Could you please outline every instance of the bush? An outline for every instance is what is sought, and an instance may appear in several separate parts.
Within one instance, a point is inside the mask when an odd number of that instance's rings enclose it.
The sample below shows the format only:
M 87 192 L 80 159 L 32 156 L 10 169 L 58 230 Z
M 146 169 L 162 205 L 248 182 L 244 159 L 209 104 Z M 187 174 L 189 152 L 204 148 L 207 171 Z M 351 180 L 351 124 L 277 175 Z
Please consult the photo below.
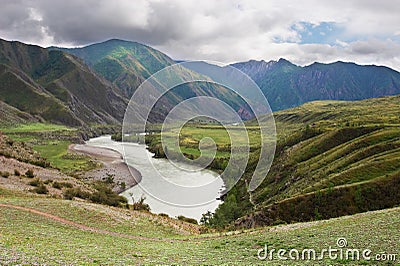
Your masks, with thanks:
M 62 187 L 60 183 L 58 182 L 53 182 L 52 187 L 57 189 L 61 189 Z
M 39 178 L 37 178 L 33 180 L 28 183 L 29 185 L 33 186 L 38 187 L 43 184 Z
M 197 220 L 195 219 L 186 217 L 182 215 L 179 215 L 177 218 L 178 220 L 193 224 L 198 224 Z
M 114 192 L 105 184 L 98 183 L 95 187 L 97 191 L 93 193 L 90 197 L 90 200 L 95 203 L 105 204 L 106 205 L 118 207 L 127 205 L 127 200 L 125 197 L 121 196 Z
M 48 190 L 44 184 L 40 184 L 39 186 L 32 190 L 31 191 L 36 193 L 39 194 L 47 194 L 48 192 Z
M 106 176 L 107 174 L 107 176 L 103 178 L 103 182 L 107 184 L 114 184 L 114 176 L 116 175 L 107 173 Z
M 122 134 L 123 133 L 120 132 L 112 134 L 111 138 L 112 140 L 121 142 L 122 140 Z
M 52 185 L 52 187 L 57 189 L 61 189 L 65 187 L 66 188 L 73 188 L 73 184 L 66 182 L 60 182 L 54 181 Z
M 19 171 L 20 170 L 14 169 L 14 175 L 16 176 L 20 176 L 21 175 Z
M 168 219 L 169 215 L 165 213 L 159 213 L 158 216 L 165 217 L 167 217 Z
M 143 196 L 136 202 L 133 200 L 133 205 L 132 203 L 131 207 L 133 210 L 144 211 L 150 211 L 150 206 L 148 204 L 144 203 L 144 202 L 146 198 Z M 131 198 L 133 199 L 133 197 Z
M 116 193 L 111 190 L 106 184 L 100 182 L 95 185 L 96 191 L 92 193 L 83 191 L 79 188 L 69 188 L 64 191 L 63 194 L 64 199 L 72 200 L 75 197 L 92 201 L 92 202 L 106 205 L 111 206 L 119 207 L 123 207 L 127 205 L 127 198 L 120 196 Z M 60 183 L 60 187 L 61 186 L 68 184 L 70 184 L 65 182 L 64 184 Z
M 126 189 L 126 183 L 125 182 L 121 182 L 120 184 L 119 182 L 120 187 L 124 190 Z
M 33 169 L 29 169 L 25 172 L 25 176 L 29 178 L 34 178 L 35 177 Z
M 79 188 L 69 188 L 64 191 L 63 194 L 64 199 L 71 200 L 75 197 L 83 199 L 89 199 L 90 197 L 90 193 L 85 191 L 83 191 Z
M 5 178 L 8 178 L 10 175 L 10 173 L 6 171 L 2 172 L 3 171 L 0 171 L 0 175 Z

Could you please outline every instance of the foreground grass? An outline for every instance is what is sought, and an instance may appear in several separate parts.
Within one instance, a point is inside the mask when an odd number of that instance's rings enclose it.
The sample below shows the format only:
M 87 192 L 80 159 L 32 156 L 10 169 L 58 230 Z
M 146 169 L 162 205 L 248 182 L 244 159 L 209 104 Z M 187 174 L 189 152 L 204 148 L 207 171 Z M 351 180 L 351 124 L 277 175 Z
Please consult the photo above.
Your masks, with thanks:
M 55 215 L 85 225 L 133 236 L 132 238 L 85 231 L 36 214 L 9 208 L 0 207 L 0 264 L 37 264 L 110 265 L 156 264 L 223 265 L 261 265 L 266 263 L 257 259 L 257 251 L 266 244 L 269 248 L 298 249 L 313 248 L 318 250 L 331 246 L 335 249 L 337 237 L 345 237 L 349 248 L 370 249 L 374 255 L 380 252 L 391 253 L 398 253 L 400 248 L 400 225 L 398 221 L 400 214 L 400 208 L 397 208 L 316 222 L 262 228 L 255 230 L 232 233 L 200 235 L 191 234 L 179 227 L 178 222 L 159 216 L 80 202 L 41 198 L 13 197 L 6 193 L 0 191 L 0 203 L 4 203 L 28 207 Z M 315 264 L 367 264 L 374 265 L 376 261 L 326 260 L 311 262 Z M 293 265 L 293 261 L 280 261 L 276 259 L 268 262 L 274 265 Z M 310 264 L 310 261 L 295 261 L 296 264 Z

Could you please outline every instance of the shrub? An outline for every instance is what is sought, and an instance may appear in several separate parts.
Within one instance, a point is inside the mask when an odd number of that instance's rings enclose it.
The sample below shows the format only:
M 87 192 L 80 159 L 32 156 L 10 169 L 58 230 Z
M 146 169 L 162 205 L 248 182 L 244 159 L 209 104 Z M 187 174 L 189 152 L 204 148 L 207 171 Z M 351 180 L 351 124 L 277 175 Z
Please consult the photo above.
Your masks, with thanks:
M 89 199 L 90 195 L 90 193 L 85 191 L 83 191 L 79 188 L 67 188 L 63 193 L 63 195 L 64 199 L 71 200 L 75 197 L 83 199 Z
M 105 204 L 106 205 L 118 207 L 127 205 L 127 199 L 124 197 L 119 195 L 111 190 L 106 184 L 99 183 L 95 185 L 95 187 L 97 191 L 93 193 L 90 197 L 90 200 L 95 203 Z
M 165 213 L 159 213 L 158 216 L 165 217 L 167 217 L 168 219 L 169 215 Z
M 122 182 L 119 184 L 122 189 L 125 190 L 126 188 L 126 183 L 124 182 Z
M 120 132 L 112 134 L 111 139 L 115 141 L 120 141 L 121 143 L 122 139 L 122 134 L 123 133 Z
M 6 171 L 2 172 L 3 171 L 0 171 L 0 175 L 5 178 L 8 178 L 10 175 L 10 173 Z
M 37 179 L 34 179 L 28 183 L 29 185 L 37 187 L 43 184 L 39 178 L 35 178 Z
M 114 184 L 114 176 L 116 175 L 107 173 L 106 175 L 107 175 L 104 179 L 103 177 L 103 181 L 107 184 Z
M 25 172 L 25 176 L 29 178 L 34 178 L 35 177 L 33 169 L 29 169 Z
M 58 189 L 62 189 L 63 187 L 68 188 L 73 188 L 73 184 L 66 182 L 60 182 L 54 181 L 52 185 L 52 187 Z
M 52 187 L 57 189 L 61 189 L 62 187 L 60 183 L 58 182 L 53 182 Z
M 195 219 L 186 217 L 182 215 L 180 215 L 176 218 L 179 220 L 189 223 L 194 224 L 198 224 L 197 220 Z
M 31 190 L 31 191 L 36 193 L 39 194 L 47 194 L 48 192 L 48 190 L 44 184 L 43 183 L 41 184 L 37 187 Z
M 14 169 L 14 175 L 16 176 L 20 176 L 21 175 L 19 171 L 20 170 Z
M 150 211 L 150 206 L 148 204 L 144 203 L 144 202 L 146 198 L 143 196 L 136 202 L 133 200 L 133 205 L 132 203 L 131 207 L 133 210 L 144 211 Z M 133 199 L 133 197 L 131 198 Z

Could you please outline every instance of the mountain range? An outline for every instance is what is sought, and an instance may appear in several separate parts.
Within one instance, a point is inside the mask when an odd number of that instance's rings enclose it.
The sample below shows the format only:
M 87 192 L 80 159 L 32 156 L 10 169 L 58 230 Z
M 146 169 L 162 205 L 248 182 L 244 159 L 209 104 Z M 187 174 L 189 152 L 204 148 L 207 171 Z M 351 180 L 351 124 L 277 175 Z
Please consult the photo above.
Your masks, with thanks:
M 0 40 L 0 109 L 1 121 L 44 121 L 74 126 L 88 126 L 102 124 L 118 125 L 122 121 L 129 99 L 141 83 L 151 75 L 165 67 L 173 65 L 175 61 L 160 51 L 139 43 L 113 39 L 108 41 L 79 48 L 60 48 L 54 47 L 44 48 L 19 42 Z M 230 65 L 250 76 L 257 84 L 267 98 L 273 111 L 294 107 L 313 100 L 356 100 L 382 96 L 400 94 L 400 73 L 387 67 L 369 66 L 362 66 L 352 63 L 337 62 L 330 64 L 315 63 L 305 67 L 296 66 L 283 58 L 278 61 L 249 61 Z M 201 95 L 216 97 L 227 103 L 245 119 L 251 118 L 251 111 L 244 101 L 233 92 L 226 88 L 212 83 L 190 83 L 179 86 L 168 93 L 157 103 L 152 114 L 151 122 L 161 122 L 170 109 L 183 100 Z M 192 70 L 186 69 L 184 74 L 201 77 L 201 75 Z
M 259 61 L 251 60 L 247 62 L 238 63 L 230 65 L 250 76 L 260 88 L 268 100 L 272 110 L 276 111 L 295 107 L 307 102 L 318 100 L 360 100 L 370 98 L 400 94 L 400 73 L 387 67 L 370 65 L 366 66 L 358 65 L 354 63 L 344 62 L 340 61 L 328 64 L 316 63 L 303 67 L 295 65 L 285 59 L 281 59 L 277 61 Z

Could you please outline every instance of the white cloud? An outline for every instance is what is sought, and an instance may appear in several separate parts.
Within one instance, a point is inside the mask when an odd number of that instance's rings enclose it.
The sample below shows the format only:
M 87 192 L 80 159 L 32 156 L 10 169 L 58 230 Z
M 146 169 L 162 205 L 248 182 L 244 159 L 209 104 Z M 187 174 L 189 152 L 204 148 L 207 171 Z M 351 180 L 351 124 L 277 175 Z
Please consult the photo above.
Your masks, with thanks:
M 155 47 L 176 59 L 206 59 L 226 62 L 245 61 L 252 59 L 277 59 L 282 57 L 299 64 L 308 64 L 314 61 L 327 62 L 339 60 L 361 63 L 386 65 L 400 70 L 400 63 L 399 59 L 400 5 L 394 1 L 357 0 L 339 1 L 308 0 L 304 1 L 280 0 L 261 1 L 253 0 L 222 0 L 218 1 L 210 0 L 197 1 L 193 0 L 118 0 L 114 1 L 102 0 L 90 0 L 86 1 L 74 0 L 63 1 L 45 0 L 16 0 L 3 3 L 0 12 L 0 38 L 15 39 L 44 46 L 53 45 L 82 45 L 112 38 L 121 38 L 145 43 Z M 332 44 L 301 44 L 301 32 L 305 30 L 301 22 L 306 22 L 316 26 L 324 22 L 340 24 L 343 28 L 340 36 L 332 36 Z M 334 33 L 325 30 L 326 35 Z

